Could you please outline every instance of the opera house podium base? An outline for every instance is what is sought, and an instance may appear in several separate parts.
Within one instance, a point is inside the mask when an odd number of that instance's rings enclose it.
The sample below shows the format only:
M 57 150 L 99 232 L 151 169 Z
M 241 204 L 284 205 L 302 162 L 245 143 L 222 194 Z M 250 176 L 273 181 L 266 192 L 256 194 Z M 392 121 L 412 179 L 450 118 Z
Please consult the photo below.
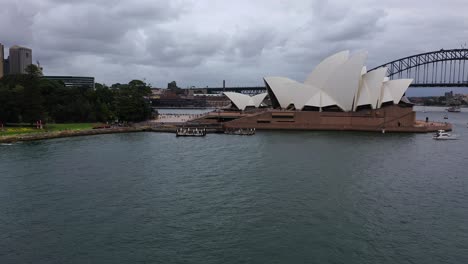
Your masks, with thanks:
M 223 123 L 224 129 L 249 128 L 254 128 L 258 130 L 317 130 L 340 131 L 360 131 L 383 132 L 413 132 L 418 133 L 433 132 L 439 130 L 444 130 L 448 131 L 452 130 L 452 125 L 448 123 L 417 121 L 416 114 L 411 107 L 407 107 L 398 105 L 390 105 L 374 110 L 363 110 L 355 112 L 329 112 L 307 111 L 278 110 L 270 109 L 253 113 L 237 114 L 237 118 L 231 120 L 227 120 Z M 229 110 L 223 115 L 230 115 Z M 235 114 L 234 110 L 231 115 Z

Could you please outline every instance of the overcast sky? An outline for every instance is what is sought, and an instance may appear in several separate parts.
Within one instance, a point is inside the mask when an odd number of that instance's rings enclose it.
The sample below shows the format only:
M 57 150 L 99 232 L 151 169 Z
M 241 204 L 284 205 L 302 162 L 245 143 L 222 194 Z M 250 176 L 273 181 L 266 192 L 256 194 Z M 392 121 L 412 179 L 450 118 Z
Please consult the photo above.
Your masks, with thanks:
M 220 86 L 224 78 L 228 86 L 261 85 L 263 76 L 283 76 L 302 81 L 320 60 L 335 52 L 347 49 L 352 51 L 367 50 L 369 54 L 367 65 L 373 67 L 398 58 L 422 52 L 459 47 L 468 40 L 468 0 L 400 0 L 380 1 L 372 0 L 310 1 L 238 0 L 234 1 L 182 0 L 161 1 L 150 0 L 0 0 L 0 40 L 7 48 L 15 44 L 33 48 L 33 59 L 40 61 L 46 75 L 72 75 L 95 76 L 97 81 L 109 84 L 137 79 L 143 79 L 157 87 L 166 87 L 168 82 L 175 80 L 180 87 L 197 86 Z

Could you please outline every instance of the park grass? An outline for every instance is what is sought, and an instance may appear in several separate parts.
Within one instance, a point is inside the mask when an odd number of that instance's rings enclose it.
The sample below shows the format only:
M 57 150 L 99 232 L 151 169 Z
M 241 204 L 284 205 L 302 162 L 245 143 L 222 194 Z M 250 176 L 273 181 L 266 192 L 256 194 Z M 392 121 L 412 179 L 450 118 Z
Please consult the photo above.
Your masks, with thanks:
M 98 124 L 94 123 L 68 123 L 66 124 L 49 124 L 46 126 L 49 131 L 54 131 L 73 130 L 78 130 L 91 129 Z
M 42 130 L 25 124 L 15 124 L 14 126 L 10 126 L 4 127 L 4 129 L 0 131 L 0 136 L 12 136 L 24 134 L 40 133 L 49 132 L 67 131 L 74 130 L 72 131 L 81 130 L 86 130 L 91 129 L 98 124 L 94 123 L 67 123 L 63 124 L 48 124 L 44 126 Z

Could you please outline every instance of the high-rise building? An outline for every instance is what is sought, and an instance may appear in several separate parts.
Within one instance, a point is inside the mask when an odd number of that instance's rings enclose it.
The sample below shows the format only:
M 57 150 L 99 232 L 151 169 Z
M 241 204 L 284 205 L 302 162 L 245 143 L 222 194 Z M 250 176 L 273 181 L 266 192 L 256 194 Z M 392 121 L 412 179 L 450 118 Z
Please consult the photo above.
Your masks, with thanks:
M 2 78 L 4 74 L 4 47 L 0 42 L 0 78 Z
M 10 47 L 9 52 L 9 74 L 25 74 L 26 72 L 26 67 L 32 64 L 32 50 L 28 48 L 15 45 L 15 46 Z
M 63 84 L 67 87 L 85 87 L 94 89 L 95 87 L 95 81 L 94 77 L 73 76 L 44 76 L 42 77 L 46 79 L 53 80 L 63 82 Z
M 9 75 L 9 59 L 7 58 L 8 59 L 4 59 L 3 70 L 3 74 L 4 76 Z

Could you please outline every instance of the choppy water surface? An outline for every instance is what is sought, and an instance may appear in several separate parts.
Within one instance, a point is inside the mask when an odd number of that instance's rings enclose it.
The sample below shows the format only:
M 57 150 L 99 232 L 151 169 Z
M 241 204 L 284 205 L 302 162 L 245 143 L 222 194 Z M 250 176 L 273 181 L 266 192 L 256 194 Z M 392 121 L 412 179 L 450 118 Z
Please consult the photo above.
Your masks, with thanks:
M 0 146 L 0 263 L 401 263 L 468 263 L 468 113 L 449 114 L 449 121 L 455 124 L 455 133 L 460 135 L 461 140 L 441 142 L 432 140 L 430 134 L 390 134 L 339 132 L 260 132 L 251 137 L 216 135 L 211 134 L 204 138 L 177 138 L 172 134 L 144 133 L 94 136 L 51 140 Z M 417 113 L 420 119 L 442 120 L 444 112 Z

